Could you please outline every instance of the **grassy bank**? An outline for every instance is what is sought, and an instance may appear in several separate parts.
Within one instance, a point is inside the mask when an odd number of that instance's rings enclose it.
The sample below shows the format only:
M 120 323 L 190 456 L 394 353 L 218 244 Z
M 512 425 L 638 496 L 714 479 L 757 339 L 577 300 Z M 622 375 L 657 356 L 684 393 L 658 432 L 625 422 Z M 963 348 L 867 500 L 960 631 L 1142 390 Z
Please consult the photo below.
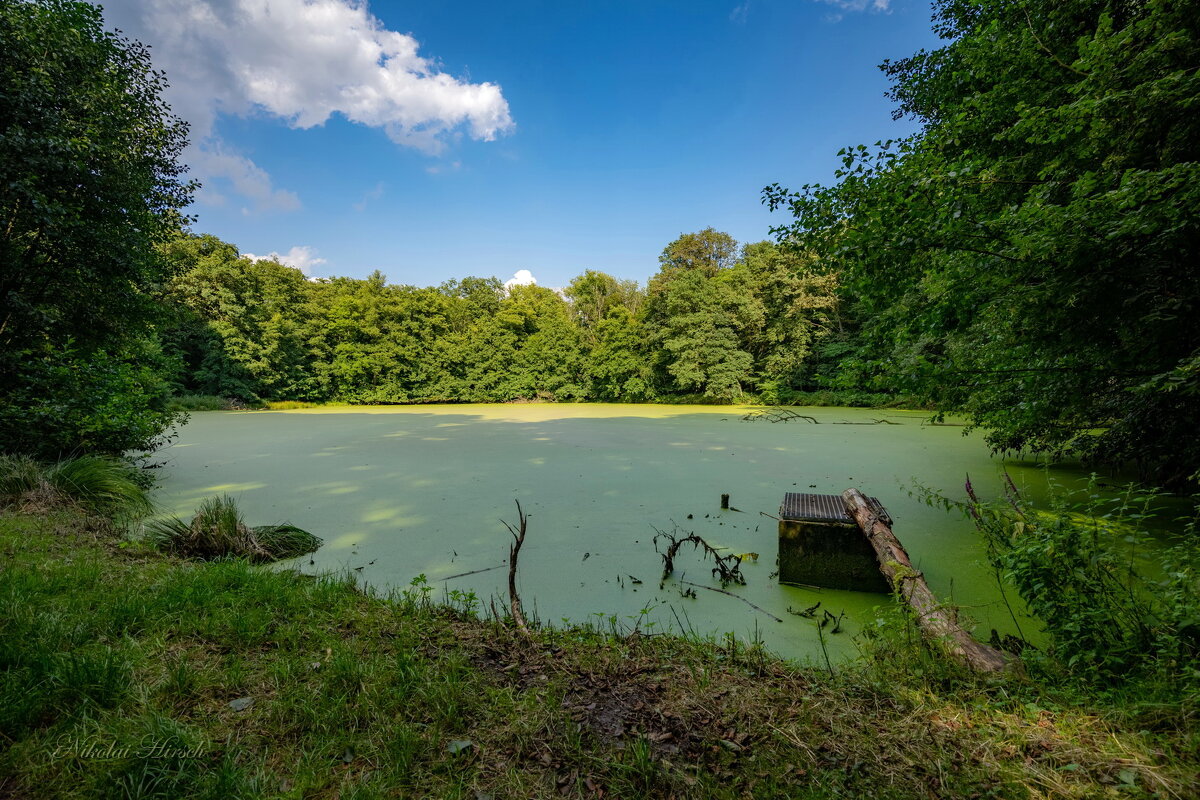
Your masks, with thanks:
M 586 630 L 539 631 L 530 642 L 502 624 L 465 613 L 471 597 L 433 604 L 419 586 L 388 599 L 365 596 L 346 578 L 309 579 L 236 560 L 197 564 L 166 557 L 121 540 L 107 524 L 75 514 L 0 516 L 0 797 L 345 797 L 516 798 L 539 797 L 1186 797 L 1196 792 L 1197 736 L 1181 714 L 1122 715 L 1050 698 L 1022 679 L 988 686 L 945 666 L 914 645 L 902 624 L 886 625 L 863 663 L 834 672 L 793 666 L 743 645 L 700 643 L 667 637 L 615 638 Z

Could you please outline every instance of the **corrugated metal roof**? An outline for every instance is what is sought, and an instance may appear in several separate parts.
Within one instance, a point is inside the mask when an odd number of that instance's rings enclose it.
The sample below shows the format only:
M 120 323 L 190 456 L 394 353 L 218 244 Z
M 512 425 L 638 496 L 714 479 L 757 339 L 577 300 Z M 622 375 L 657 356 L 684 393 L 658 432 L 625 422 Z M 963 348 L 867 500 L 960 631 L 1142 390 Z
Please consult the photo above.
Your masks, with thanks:
M 780 518 L 787 520 L 854 524 L 854 520 L 847 511 L 840 495 L 824 495 L 801 493 L 786 493 L 780 508 Z M 874 513 L 886 524 L 890 525 L 892 521 L 886 510 L 877 498 L 868 497 L 868 503 Z

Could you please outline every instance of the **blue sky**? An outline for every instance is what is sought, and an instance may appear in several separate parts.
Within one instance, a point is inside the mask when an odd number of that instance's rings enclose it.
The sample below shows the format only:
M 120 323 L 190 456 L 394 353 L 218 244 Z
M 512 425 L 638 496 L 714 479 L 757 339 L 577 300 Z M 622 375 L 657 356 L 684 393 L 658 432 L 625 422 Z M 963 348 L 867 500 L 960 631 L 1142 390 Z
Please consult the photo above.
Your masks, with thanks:
M 561 286 L 588 267 L 643 281 L 656 271 L 658 253 L 677 235 L 712 225 L 743 242 L 765 239 L 774 219 L 759 202 L 761 187 L 776 181 L 788 186 L 830 179 L 839 147 L 908 134 L 913 124 L 893 121 L 879 62 L 934 45 L 928 3 L 915 0 L 750 0 L 746 2 L 373 2 L 367 5 L 341 0 L 118 0 L 105 6 L 109 23 L 152 45 L 155 63 L 169 75 L 172 106 L 194 126 L 188 160 L 205 187 L 194 206 L 195 231 L 213 233 L 252 254 L 276 253 L 315 276 L 361 276 L 380 268 L 392 282 L 427 285 L 470 274 L 507 277 L 528 269 L 542 285 Z

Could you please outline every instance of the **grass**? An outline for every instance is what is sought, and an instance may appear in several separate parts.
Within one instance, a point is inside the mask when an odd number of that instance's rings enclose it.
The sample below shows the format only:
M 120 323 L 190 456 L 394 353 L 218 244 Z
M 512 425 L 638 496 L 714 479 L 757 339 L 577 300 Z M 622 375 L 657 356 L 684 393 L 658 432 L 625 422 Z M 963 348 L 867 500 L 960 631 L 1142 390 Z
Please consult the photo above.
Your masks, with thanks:
M 15 508 L 28 511 L 48 510 L 65 505 L 74 505 L 93 513 L 124 523 L 151 513 L 152 505 L 144 482 L 135 466 L 120 458 L 88 455 L 46 464 L 25 456 L 1 455 L 0 460 L 0 508 Z
M 865 645 L 871 657 L 839 671 L 798 667 L 734 640 L 706 642 L 663 636 L 614 636 L 592 629 L 536 630 L 528 640 L 500 621 L 474 617 L 475 597 L 455 595 L 452 606 L 435 604 L 420 584 L 386 598 L 364 595 L 348 577 L 308 578 L 239 561 L 188 562 L 117 539 L 75 512 L 0 515 L 0 780 L 0 796 L 39 798 L 285 798 L 674 797 L 678 798 L 1189 797 L 1197 792 L 1197 735 L 1185 712 L 1133 718 L 1052 697 L 1020 678 L 984 684 L 932 657 L 901 619 L 888 620 Z
M 243 557 L 253 562 L 262 563 L 295 557 L 315 551 L 323 543 L 320 538 L 289 523 L 283 523 L 251 527 L 245 524 L 235 500 L 227 496 L 217 496 L 203 501 L 191 521 L 185 522 L 178 518 L 155 520 L 146 525 L 146 539 L 159 550 L 185 558 L 214 559 L 228 557 Z

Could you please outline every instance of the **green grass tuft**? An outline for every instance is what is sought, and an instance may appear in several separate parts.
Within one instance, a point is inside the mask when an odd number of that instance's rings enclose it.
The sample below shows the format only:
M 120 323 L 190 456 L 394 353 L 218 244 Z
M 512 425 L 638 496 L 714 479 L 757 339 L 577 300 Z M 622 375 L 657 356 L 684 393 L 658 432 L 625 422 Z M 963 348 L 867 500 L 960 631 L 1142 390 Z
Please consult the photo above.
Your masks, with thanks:
M 124 524 L 152 513 L 153 507 L 143 481 L 139 479 L 136 467 L 117 457 L 88 455 L 44 465 L 26 456 L 0 456 L 0 506 L 42 511 L 75 504 L 94 514 L 104 514 Z
M 306 531 L 288 523 L 252 527 L 245 524 L 235 500 L 225 495 L 205 499 L 189 523 L 175 517 L 147 523 L 147 539 L 159 550 L 182 557 L 209 560 L 231 556 L 242 557 L 260 563 L 296 557 L 317 550 L 322 543 L 321 539 Z

